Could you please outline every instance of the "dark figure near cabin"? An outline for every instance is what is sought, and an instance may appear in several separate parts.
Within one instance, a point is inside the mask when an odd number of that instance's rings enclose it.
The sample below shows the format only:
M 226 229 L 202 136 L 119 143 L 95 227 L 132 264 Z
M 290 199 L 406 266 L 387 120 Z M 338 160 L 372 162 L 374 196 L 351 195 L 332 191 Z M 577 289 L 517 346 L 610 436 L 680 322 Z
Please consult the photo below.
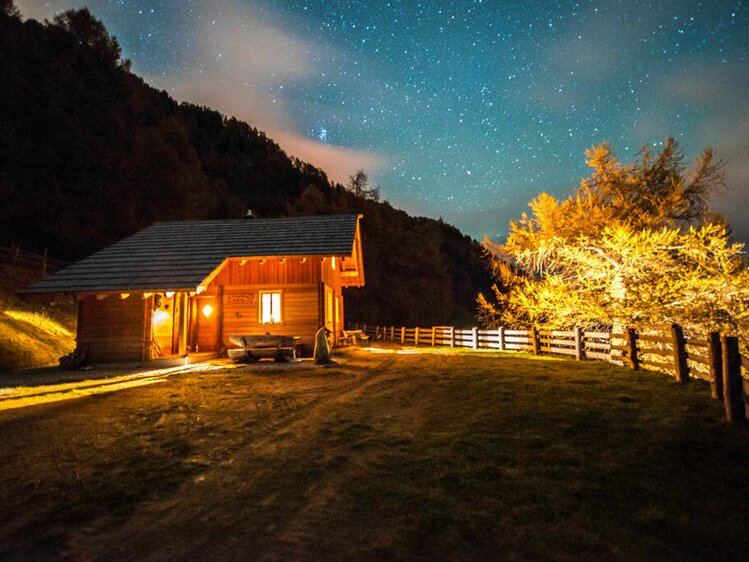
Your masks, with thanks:
M 331 363 L 330 354 L 330 349 L 328 339 L 328 335 L 330 332 L 326 327 L 322 327 L 317 332 L 315 336 L 314 359 L 315 364 L 327 364 Z

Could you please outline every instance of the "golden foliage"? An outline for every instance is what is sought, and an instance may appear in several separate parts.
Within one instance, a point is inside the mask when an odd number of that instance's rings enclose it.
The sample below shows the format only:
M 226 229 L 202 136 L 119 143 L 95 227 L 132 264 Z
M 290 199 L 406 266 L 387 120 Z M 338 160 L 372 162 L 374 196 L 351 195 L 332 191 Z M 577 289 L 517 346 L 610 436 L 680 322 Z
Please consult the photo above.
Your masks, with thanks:
M 711 150 L 706 148 L 691 170 L 686 170 L 677 143 L 669 138 L 660 154 L 653 156 L 647 147 L 641 149 L 639 162 L 623 165 L 606 143 L 586 151 L 587 163 L 594 171 L 567 200 L 560 201 L 545 193 L 530 201 L 531 214 L 511 223 L 509 237 L 504 245 L 483 242 L 498 281 L 493 303 L 481 295 L 478 300 L 480 315 L 486 324 L 545 323 L 560 326 L 647 322 L 676 322 L 684 325 L 741 332 L 749 321 L 749 280 L 742 245 L 731 243 L 725 221 L 709 215 L 708 196 L 723 186 L 723 176 Z M 512 262 L 513 279 L 502 273 Z
M 603 323 L 653 323 L 674 322 L 687 326 L 738 331 L 749 318 L 749 273 L 744 266 L 742 244 L 731 243 L 724 225 L 706 224 L 701 227 L 685 230 L 666 228 L 636 232 L 627 227 L 606 228 L 599 238 L 584 236 L 556 248 L 555 269 L 538 280 L 528 280 L 522 290 L 516 293 L 517 303 L 527 309 L 535 321 L 562 326 Z

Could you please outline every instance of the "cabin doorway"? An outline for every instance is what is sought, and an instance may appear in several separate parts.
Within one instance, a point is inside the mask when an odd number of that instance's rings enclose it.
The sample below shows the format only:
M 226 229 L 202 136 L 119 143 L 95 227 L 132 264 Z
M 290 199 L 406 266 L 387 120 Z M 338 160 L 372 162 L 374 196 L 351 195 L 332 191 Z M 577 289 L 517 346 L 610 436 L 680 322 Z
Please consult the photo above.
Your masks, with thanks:
M 219 309 L 217 295 L 202 295 L 191 298 L 191 328 L 192 342 L 191 349 L 195 352 L 200 352 L 217 351 L 218 347 L 218 325 Z

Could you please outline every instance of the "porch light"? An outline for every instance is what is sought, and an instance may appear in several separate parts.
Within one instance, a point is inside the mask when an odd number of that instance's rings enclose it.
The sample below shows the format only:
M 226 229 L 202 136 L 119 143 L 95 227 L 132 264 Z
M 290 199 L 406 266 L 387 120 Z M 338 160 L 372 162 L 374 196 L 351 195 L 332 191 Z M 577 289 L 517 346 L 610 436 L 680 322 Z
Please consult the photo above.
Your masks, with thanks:
M 213 311 L 213 307 L 209 304 L 206 304 L 202 309 L 203 316 L 204 315 L 207 319 L 211 315 Z

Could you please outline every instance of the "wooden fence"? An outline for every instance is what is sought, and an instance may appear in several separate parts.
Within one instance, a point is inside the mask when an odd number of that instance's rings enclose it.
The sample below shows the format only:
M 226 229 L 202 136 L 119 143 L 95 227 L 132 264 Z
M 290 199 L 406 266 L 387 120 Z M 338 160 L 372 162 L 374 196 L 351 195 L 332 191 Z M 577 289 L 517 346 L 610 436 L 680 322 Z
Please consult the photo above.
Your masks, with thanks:
M 675 324 L 653 325 L 635 325 L 608 331 L 584 330 L 580 328 L 569 330 L 542 329 L 534 327 L 523 329 L 459 329 L 452 326 L 406 327 L 357 325 L 352 328 L 362 330 L 372 339 L 414 345 L 461 347 L 478 350 L 485 349 L 524 351 L 536 354 L 545 353 L 573 357 L 578 360 L 588 359 L 605 360 L 637 370 L 641 368 L 665 372 L 681 383 L 689 382 L 690 377 L 703 379 L 710 383 L 712 397 L 724 402 L 727 419 L 735 423 L 744 422 L 749 416 L 749 357 L 740 353 L 738 338 L 713 332 L 701 335 L 685 334 L 681 326 Z
M 53 259 L 48 257 L 46 248 L 43 254 L 37 254 L 22 251 L 20 245 L 13 244 L 9 247 L 0 247 L 0 262 L 4 262 L 31 268 L 38 268 L 42 276 L 54 271 L 60 270 L 68 264 L 60 260 Z

